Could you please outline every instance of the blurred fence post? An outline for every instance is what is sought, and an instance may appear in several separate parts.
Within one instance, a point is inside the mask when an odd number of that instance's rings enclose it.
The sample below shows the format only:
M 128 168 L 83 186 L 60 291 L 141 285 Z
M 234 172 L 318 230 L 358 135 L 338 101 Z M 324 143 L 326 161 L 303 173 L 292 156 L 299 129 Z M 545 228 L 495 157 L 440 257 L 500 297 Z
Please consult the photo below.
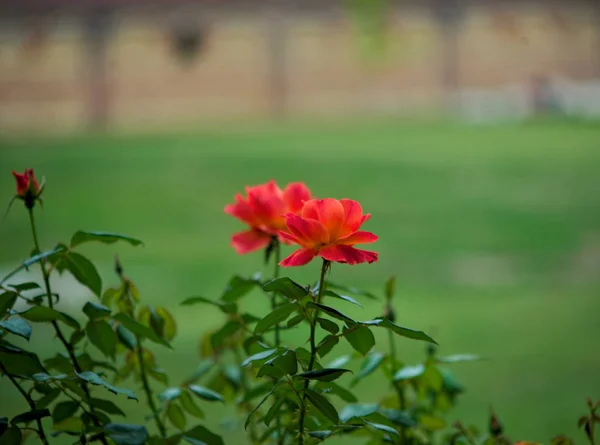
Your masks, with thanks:
M 107 63 L 107 51 L 112 15 L 112 11 L 104 8 L 90 8 L 84 12 L 83 21 L 83 27 L 84 57 L 85 85 L 87 92 L 86 112 L 88 113 L 88 125 L 93 128 L 105 128 L 110 118 L 110 107 Z
M 458 104 L 455 99 L 460 87 L 460 62 L 459 37 L 461 24 L 464 14 L 464 6 L 461 0 L 438 0 L 433 3 L 434 12 L 434 16 L 438 26 L 441 45 L 440 64 L 440 81 L 442 89 L 443 100 L 443 107 L 446 112 L 451 112 L 455 111 Z
M 269 106 L 272 117 L 277 118 L 281 118 L 285 116 L 287 109 L 287 53 L 287 42 L 286 17 L 283 2 L 275 0 L 271 2 L 267 12 L 267 37 L 269 65 L 267 79 L 267 93 L 269 96 Z

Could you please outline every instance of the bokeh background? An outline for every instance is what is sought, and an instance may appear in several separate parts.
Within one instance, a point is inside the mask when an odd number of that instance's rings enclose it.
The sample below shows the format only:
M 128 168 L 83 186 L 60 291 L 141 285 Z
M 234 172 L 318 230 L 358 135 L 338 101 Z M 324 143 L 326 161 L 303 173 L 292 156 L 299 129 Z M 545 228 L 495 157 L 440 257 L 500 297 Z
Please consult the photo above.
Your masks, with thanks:
M 201 332 L 219 325 L 220 314 L 209 307 L 180 308 L 179 302 L 192 294 L 216 298 L 234 271 L 246 275 L 263 270 L 261 254 L 239 257 L 228 245 L 230 235 L 242 227 L 222 210 L 244 186 L 275 179 L 279 182 L 305 181 L 316 195 L 355 198 L 373 215 L 366 228 L 378 234 L 380 261 L 374 265 L 334 267 L 335 279 L 379 293 L 390 274 L 398 277 L 398 323 L 433 334 L 445 354 L 470 352 L 489 360 L 455 366 L 454 371 L 468 390 L 449 419 L 485 425 L 490 404 L 500 414 L 511 437 L 544 442 L 563 432 L 582 442 L 576 423 L 587 396 L 600 396 L 600 121 L 600 5 L 593 1 L 352 0 L 348 2 L 220 0 L 190 2 L 126 0 L 25 0 L 0 2 L 0 191 L 8 203 L 15 187 L 9 171 L 33 167 L 48 180 L 43 210 L 37 213 L 43 244 L 48 248 L 80 229 L 116 231 L 143 239 L 145 247 L 87 247 L 83 250 L 98 263 L 106 286 L 118 283 L 110 269 L 116 251 L 147 302 L 168 307 L 180 322 L 174 351 L 155 351 L 175 384 L 198 365 L 197 343 Z M 0 226 L 0 276 L 29 255 L 31 246 L 25 213 L 17 204 Z M 224 436 L 227 444 L 244 443 L 240 425 L 230 425 L 231 409 L 207 407 L 207 425 Z M 55 279 L 65 310 L 76 313 L 90 294 L 67 276 Z M 1 380 L 0 415 L 14 415 L 26 408 L 10 386 Z M 404 340 L 398 344 L 407 364 L 423 359 L 424 345 Z M 357 386 L 366 401 L 388 391 L 383 379 Z M 346 313 L 367 319 L 381 314 L 383 302 L 365 302 L 364 310 L 348 308 Z M 298 282 L 316 280 L 318 264 L 288 272 Z M 31 348 L 57 347 L 43 327 L 34 334 Z M 131 421 L 143 421 L 144 406 L 121 401 Z M 305 340 L 304 332 L 295 332 L 286 340 L 298 344 Z M 258 293 L 250 305 L 257 310 L 267 306 Z M 18 277 L 30 281 L 35 272 Z

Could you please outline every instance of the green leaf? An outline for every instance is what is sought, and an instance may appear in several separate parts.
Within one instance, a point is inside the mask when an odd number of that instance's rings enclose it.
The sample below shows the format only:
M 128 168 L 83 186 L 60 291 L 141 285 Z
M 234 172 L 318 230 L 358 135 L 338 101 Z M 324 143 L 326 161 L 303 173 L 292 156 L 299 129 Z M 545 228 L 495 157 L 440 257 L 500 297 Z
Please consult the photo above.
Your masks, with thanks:
M 80 329 L 79 323 L 71 317 L 63 313 L 51 308 L 43 306 L 34 306 L 26 311 L 18 313 L 19 316 L 31 322 L 45 322 L 60 321 L 78 330 Z
M 329 364 L 327 367 L 332 368 L 340 368 L 346 365 L 351 359 L 350 355 L 346 355 L 338 357 L 331 362 Z
M 90 398 L 90 402 L 95 409 L 103 411 L 109 414 L 122 416 L 125 417 L 126 415 L 116 404 L 111 401 L 103 399 L 95 398 Z
M 82 413 L 81 418 L 71 417 L 65 419 L 59 423 L 54 423 L 53 428 L 56 432 L 64 432 L 71 435 L 76 436 L 80 435 L 84 428 L 84 422 L 89 425 L 92 422 L 87 413 Z
M 364 296 L 370 299 L 377 300 L 378 298 L 374 294 L 367 291 L 356 288 L 343 285 L 326 281 L 326 288 L 335 289 L 342 291 L 347 292 L 354 295 Z
M 377 352 L 371 352 L 365 359 L 361 365 L 360 369 L 353 383 L 355 383 L 374 372 L 380 365 L 385 357 L 385 355 L 381 353 Z
M 79 253 L 73 252 L 69 252 L 62 257 L 63 262 L 67 270 L 83 285 L 89 288 L 93 293 L 99 297 L 102 295 L 102 283 L 101 278 L 94 264 L 88 259 Z
M 424 341 L 438 345 L 438 343 L 430 337 L 423 332 L 401 327 L 397 325 L 386 319 L 376 319 L 371 321 L 361 322 L 361 324 L 371 326 L 376 326 L 381 327 L 392 330 L 395 333 L 403 337 L 409 338 L 411 339 Z
M 103 428 L 109 438 L 113 440 L 116 445 L 144 445 L 148 439 L 148 433 L 145 427 L 141 425 L 125 424 L 118 424 L 112 423 L 103 426 Z
M 206 445 L 224 445 L 223 439 L 206 428 L 199 425 L 190 430 L 182 434 L 184 435 L 181 437 L 194 445 L 198 445 L 198 442 L 190 442 L 189 438 L 195 439 Z
M 66 248 L 63 246 L 58 246 L 48 251 L 37 254 L 24 261 L 22 264 L 13 270 L 1 280 L 0 279 L 0 284 L 2 284 L 10 278 L 18 273 L 24 269 L 28 269 L 32 265 L 45 259 L 59 252 L 62 252 Z
M 56 424 L 74 415 L 78 411 L 79 407 L 79 403 L 74 401 L 63 401 L 56 404 L 53 410 L 52 415 L 53 422 Z
M 363 355 L 367 354 L 375 344 L 375 339 L 372 333 L 368 328 L 364 326 L 359 326 L 361 327 L 350 329 L 344 329 L 344 334 L 343 334 L 346 339 L 356 351 Z
M 32 332 L 31 326 L 24 320 L 20 318 L 13 318 L 0 321 L 0 328 L 1 328 L 11 333 L 29 340 Z
M 212 305 L 219 308 L 223 312 L 227 314 L 237 313 L 237 305 L 234 303 L 218 301 L 214 301 L 204 297 L 200 296 L 196 296 L 194 297 L 190 297 L 184 300 L 180 305 L 194 305 L 199 303 L 203 303 Z
M 16 292 L 5 292 L 0 295 L 0 319 L 5 317 L 8 313 L 13 307 L 18 297 Z
M 334 381 L 344 374 L 349 372 L 351 373 L 353 372 L 347 369 L 331 368 L 325 368 L 321 369 L 307 371 L 299 374 L 295 377 L 306 379 L 323 381 L 328 382 Z
M 345 406 L 341 411 L 339 415 L 341 423 L 347 423 L 351 418 L 359 418 L 364 417 L 377 412 L 379 408 L 379 405 L 375 403 L 369 404 L 364 404 L 361 403 L 357 404 L 350 404 Z
M 366 420 L 364 420 L 365 423 L 370 426 L 376 429 L 384 432 L 393 434 L 397 436 L 399 436 L 398 431 L 393 428 L 386 425 L 381 424 L 377 423 L 373 423 Z
M 387 301 L 391 301 L 395 293 L 396 279 L 396 277 L 392 276 L 386 281 L 385 286 L 385 294 Z
M 230 320 L 219 329 L 219 330 L 212 334 L 210 340 L 212 345 L 215 349 L 224 344 L 228 340 L 236 333 L 244 327 L 241 322 L 237 320 Z
M 168 386 L 169 382 L 168 376 L 164 370 L 157 368 L 153 368 L 148 371 L 148 372 L 151 377 L 155 380 L 161 383 L 166 386 Z
M 321 413 L 335 424 L 339 423 L 339 417 L 337 411 L 333 405 L 322 395 L 312 390 L 307 389 L 305 393 L 308 399 Z
M 435 431 L 443 429 L 447 426 L 446 421 L 442 418 L 425 414 L 422 414 L 418 419 L 420 426 L 426 429 L 431 431 Z
M 103 320 L 90 320 L 87 325 L 86 330 L 89 341 L 95 346 L 106 356 L 110 357 L 114 360 L 116 352 L 117 338 L 115 333 L 108 323 Z
M 289 329 L 297 325 L 302 322 L 305 318 L 305 316 L 303 315 L 297 315 L 288 320 L 287 324 L 287 328 Z
M 263 288 L 266 292 L 277 292 L 286 298 L 296 300 L 306 296 L 309 292 L 308 290 L 299 284 L 287 277 L 281 277 L 272 280 L 264 285 Z
M 279 386 L 276 384 L 261 400 L 255 408 L 251 411 L 246 420 L 244 426 L 245 430 L 247 430 L 249 424 L 251 419 L 254 414 L 265 402 L 273 393 L 277 388 Z
M 359 306 L 360 307 L 364 307 L 354 299 L 348 296 L 337 294 L 336 292 L 329 290 L 325 290 L 323 293 L 324 296 L 328 296 L 343 300 Z
M 339 331 L 339 326 L 334 322 L 330 320 L 318 317 L 317 321 L 322 328 L 327 331 L 334 335 L 338 333 Z
M 168 418 L 174 426 L 178 429 L 184 431 L 186 424 L 186 420 L 185 415 L 182 409 L 178 404 L 174 403 L 169 403 L 167 409 L 166 414 Z
M 35 402 L 35 405 L 37 409 L 41 409 L 46 408 L 62 393 L 60 389 L 56 388 L 53 388 L 46 394 Z
M 271 407 L 268 411 L 263 420 L 264 424 L 269 428 L 270 424 L 275 417 L 280 413 L 281 406 L 285 403 L 286 399 L 285 397 L 279 397 L 281 398 L 277 398 Z
M 349 326 L 356 324 L 354 320 L 335 309 L 325 305 L 317 303 L 309 302 L 306 307 L 312 307 L 317 308 L 321 310 L 330 316 L 345 322 Z
M 33 375 L 32 376 L 32 377 L 35 381 L 44 383 L 50 381 L 63 380 L 68 377 L 67 374 L 61 374 L 54 376 L 52 376 L 46 373 L 38 373 Z
M 123 324 L 118 324 L 116 328 L 116 333 L 117 337 L 121 344 L 122 344 L 130 350 L 134 350 L 137 346 L 137 342 L 135 337 L 133 333 L 122 325 Z
M 290 303 L 280 306 L 270 313 L 265 317 L 259 321 L 255 327 L 254 332 L 256 334 L 262 333 L 268 330 L 270 327 L 275 325 L 284 321 L 296 310 L 297 306 L 293 303 Z
M 87 302 L 83 307 L 83 311 L 90 319 L 94 319 L 103 318 L 109 316 L 112 310 L 103 305 L 96 303 L 91 302 Z
M 143 245 L 142 241 L 138 239 L 123 235 L 114 233 L 97 231 L 78 231 L 72 236 L 70 244 L 71 248 L 87 242 L 100 242 L 106 244 L 112 244 L 118 241 L 123 241 L 127 242 L 133 246 Z
M 201 408 L 197 405 L 191 396 L 189 392 L 183 390 L 180 397 L 180 402 L 183 408 L 191 415 L 199 419 L 203 419 L 205 417 L 204 413 Z
M 27 423 L 39 419 L 50 416 L 50 411 L 47 409 L 37 409 L 22 413 L 16 416 L 11 419 L 10 424 L 14 426 L 15 425 L 21 423 Z
M 396 409 L 387 409 L 381 408 L 379 411 L 383 416 L 392 422 L 396 424 L 405 426 L 411 428 L 416 427 L 418 424 L 411 416 L 410 412 Z
M 262 351 L 251 356 L 247 358 L 241 363 L 240 367 L 245 367 L 249 364 L 255 361 L 258 361 L 266 359 L 271 356 L 276 352 L 277 352 L 277 349 L 270 349 L 268 350 Z
M 222 395 L 216 392 L 202 386 L 193 384 L 188 386 L 189 390 L 202 399 L 209 401 L 215 401 L 224 402 L 224 399 Z
M 115 315 L 114 314 L 113 319 L 117 321 L 130 331 L 135 335 L 144 338 L 146 338 L 154 342 L 171 348 L 170 344 L 165 340 L 161 338 L 150 328 L 141 324 L 134 320 L 125 313 L 119 313 Z
M 246 279 L 239 276 L 233 276 L 230 280 L 226 288 L 221 297 L 221 301 L 230 303 L 236 301 L 247 294 L 256 286 L 260 285 L 260 282 L 254 279 Z
M 328 335 L 323 338 L 321 342 L 317 346 L 317 352 L 320 357 L 323 357 L 329 353 L 339 342 L 339 337 L 332 335 Z
M 129 399 L 139 400 L 131 390 L 118 388 L 111 385 L 106 382 L 100 377 L 96 374 L 90 371 L 86 371 L 79 373 L 75 371 L 76 375 L 83 380 L 94 385 L 103 386 L 112 393 L 117 394 L 124 394 Z
M 437 357 L 437 361 L 441 363 L 449 363 L 447 364 L 453 363 L 469 361 L 479 361 L 484 359 L 481 356 L 473 354 L 458 354 L 449 356 L 441 357 Z
M 20 429 L 15 427 L 9 427 L 0 437 L 0 445 L 16 445 L 22 443 L 22 434 Z
M 321 382 L 314 386 L 316 389 L 320 389 L 323 393 L 327 392 L 337 396 L 346 402 L 350 403 L 354 403 L 358 401 L 358 400 L 354 394 L 340 386 L 332 382 Z
M 284 350 L 268 360 L 264 364 L 259 370 L 257 377 L 262 377 L 267 375 L 277 379 L 282 377 L 287 374 L 294 375 L 297 371 L 297 362 L 296 353 L 291 350 Z
M 177 387 L 171 387 L 173 388 L 168 388 L 162 392 L 157 395 L 158 399 L 164 401 L 171 401 L 176 399 L 179 398 L 182 393 L 182 392 L 181 388 Z
M 36 289 L 41 289 L 39 284 L 38 284 L 34 282 L 23 282 L 25 283 L 14 284 L 10 284 L 7 286 L 11 287 L 19 292 L 23 292 Z
M 426 369 L 424 365 L 419 364 L 414 366 L 406 366 L 397 371 L 393 378 L 394 381 L 408 380 L 413 379 L 420 376 L 424 374 Z
M 16 376 L 28 377 L 38 373 L 46 372 L 45 370 L 36 354 L 30 352 L 4 342 L 4 344 L 0 344 L 0 361 L 5 367 L 8 374 Z
M 323 431 L 309 431 L 308 434 L 312 437 L 318 439 L 322 441 L 331 436 L 332 432 L 331 430 L 325 430 Z

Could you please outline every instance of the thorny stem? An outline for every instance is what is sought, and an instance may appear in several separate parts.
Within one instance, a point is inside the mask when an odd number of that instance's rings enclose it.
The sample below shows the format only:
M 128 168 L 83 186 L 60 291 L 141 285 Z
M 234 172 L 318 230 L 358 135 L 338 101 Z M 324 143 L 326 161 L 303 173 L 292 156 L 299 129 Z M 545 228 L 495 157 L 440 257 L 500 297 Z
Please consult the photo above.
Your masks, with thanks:
M 315 337 L 318 314 L 318 308 L 317 308 L 312 319 L 310 321 L 310 336 L 311 354 L 308 369 L 307 371 L 312 371 L 316 357 L 317 352 L 316 349 Z M 303 445 L 304 424 L 306 413 L 306 405 L 307 391 L 309 386 L 309 382 L 308 378 L 305 382 L 304 386 L 302 403 L 299 420 L 298 437 L 298 445 Z M 317 303 L 320 303 L 322 298 L 323 292 L 325 288 L 325 275 L 330 263 L 324 259 L 322 265 L 319 283 L 319 288 L 317 298 Z
M 280 250 L 280 243 L 278 239 L 274 237 L 273 241 L 274 245 L 274 268 L 273 279 L 279 278 L 279 274 Z M 278 445 L 283 445 L 285 441 L 285 434 L 282 434 L 281 427 L 281 417 L 278 413 L 275 420 L 275 428 L 277 432 L 277 441 Z M 280 327 L 278 322 L 274 328 L 274 340 L 276 348 L 280 346 L 281 341 L 280 334 Z M 275 310 L 277 307 L 277 292 L 273 291 L 271 295 L 271 310 Z
M 388 330 L 389 343 L 390 349 L 390 355 L 391 363 L 390 367 L 392 375 L 392 381 L 398 397 L 399 407 L 400 410 L 404 411 L 406 407 L 404 392 L 401 383 L 393 380 L 394 375 L 397 371 L 396 364 L 396 349 L 395 344 L 394 333 L 390 330 Z M 400 443 L 405 445 L 406 441 L 406 432 L 404 426 L 400 425 L 399 427 Z
M 0 369 L 4 375 L 6 375 L 13 384 L 17 389 L 26 401 L 32 411 L 36 409 L 35 402 L 31 397 L 14 377 L 10 375 L 4 365 L 0 363 Z M 45 445 L 50 445 L 44 431 L 43 426 L 40 418 L 36 419 L 37 429 L 36 431 L 41 441 Z
M 166 430 L 164 424 L 160 418 L 158 410 L 154 401 L 153 394 L 151 390 L 146 372 L 144 361 L 143 353 L 143 349 L 141 343 L 141 338 L 138 336 L 136 336 L 136 340 L 137 346 L 136 350 L 138 358 L 140 369 L 140 374 L 145 394 L 146 394 L 147 402 L 154 418 L 162 438 L 166 440 Z
M 69 356 L 74 368 L 77 373 L 81 373 L 82 369 L 78 361 L 72 346 L 65 337 L 56 321 L 51 322 L 57 336 L 65 348 Z M 52 294 L 49 279 L 49 275 L 46 266 L 45 259 L 41 259 L 40 263 L 43 279 L 48 300 L 49 307 L 53 309 Z M 80 383 L 86 397 L 86 401 L 90 407 L 90 410 L 92 414 L 91 419 L 96 427 L 102 427 L 101 423 L 96 416 L 91 401 L 91 397 L 89 388 L 86 382 L 82 381 Z M 39 244 L 33 211 L 33 208 L 28 208 L 29 217 L 32 235 L 34 243 L 36 254 L 42 253 Z M 104 445 L 108 445 L 108 443 L 103 435 L 100 440 Z

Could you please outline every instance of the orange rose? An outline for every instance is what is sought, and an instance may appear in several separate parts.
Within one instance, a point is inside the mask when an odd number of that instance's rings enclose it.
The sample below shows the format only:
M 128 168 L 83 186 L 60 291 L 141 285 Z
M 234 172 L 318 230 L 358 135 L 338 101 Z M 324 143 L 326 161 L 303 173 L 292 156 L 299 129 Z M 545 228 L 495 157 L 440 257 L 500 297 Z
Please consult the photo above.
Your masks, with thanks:
M 366 262 L 371 263 L 378 260 L 378 253 L 362 250 L 352 247 L 356 244 L 371 243 L 377 241 L 378 237 L 372 233 L 358 230 L 364 222 L 370 218 L 370 214 L 364 215 L 359 202 L 348 199 L 338 200 L 329 198 L 320 200 L 314 199 L 306 202 L 302 210 L 301 216 L 290 213 L 286 216 L 285 222 L 289 233 L 281 232 L 282 237 L 292 242 L 299 244 L 302 248 L 294 252 L 279 264 L 284 267 L 304 265 L 311 261 L 315 256 L 319 256 L 328 261 L 352 264 L 352 265 Z
M 224 210 L 228 214 L 232 215 L 248 225 L 251 229 L 234 234 L 230 243 L 239 254 L 245 254 L 266 247 L 273 236 L 279 236 L 281 241 L 286 242 L 279 233 L 286 230 L 285 215 L 289 213 L 296 214 L 300 212 L 305 201 L 310 199 L 311 195 L 309 190 L 304 183 L 291 183 L 282 191 L 272 179 L 268 183 L 252 187 L 246 187 L 246 199 L 240 193 L 235 196 L 236 203 L 227 205 Z

